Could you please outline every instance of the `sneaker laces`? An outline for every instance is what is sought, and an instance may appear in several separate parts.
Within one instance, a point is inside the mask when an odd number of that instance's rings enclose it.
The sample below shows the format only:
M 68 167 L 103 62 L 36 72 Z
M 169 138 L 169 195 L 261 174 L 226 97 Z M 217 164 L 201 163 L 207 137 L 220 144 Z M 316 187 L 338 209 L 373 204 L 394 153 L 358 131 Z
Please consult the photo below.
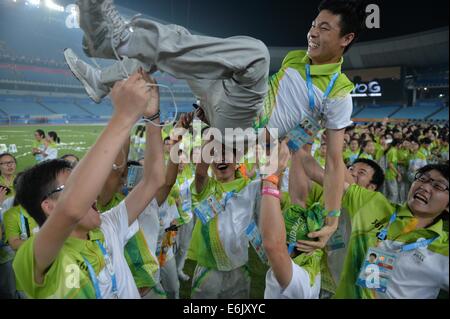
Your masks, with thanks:
M 122 41 L 126 40 L 129 34 L 128 32 L 124 37 L 121 36 L 127 28 L 130 28 L 129 33 L 133 31 L 131 27 L 134 25 L 134 21 L 142 14 L 137 14 L 133 16 L 130 22 L 126 22 L 121 16 L 111 1 L 107 1 L 105 5 L 106 16 L 108 16 L 111 20 L 112 30 L 111 44 L 113 52 L 117 60 L 120 65 L 124 75 L 128 80 L 129 76 L 125 66 L 116 49 Z M 149 87 L 157 87 L 166 88 L 169 92 L 172 98 L 174 109 L 175 107 L 175 112 L 174 116 L 172 120 L 166 124 L 156 124 L 152 121 L 147 119 L 142 119 L 143 122 L 151 124 L 158 127 L 174 126 L 178 115 L 178 108 L 174 94 L 170 87 L 162 84 L 158 84 L 147 83 L 146 86 Z

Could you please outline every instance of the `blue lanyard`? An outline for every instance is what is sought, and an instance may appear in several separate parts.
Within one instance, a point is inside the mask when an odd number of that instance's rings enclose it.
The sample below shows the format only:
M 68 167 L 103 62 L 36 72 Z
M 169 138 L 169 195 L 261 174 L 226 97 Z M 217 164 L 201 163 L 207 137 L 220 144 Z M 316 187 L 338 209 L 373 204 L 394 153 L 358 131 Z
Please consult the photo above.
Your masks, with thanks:
M 223 204 L 224 210 L 229 200 L 234 196 L 235 192 L 236 191 L 230 191 L 232 192 L 228 192 L 225 197 L 223 201 Z
M 402 252 L 406 252 L 414 250 L 418 248 L 425 247 L 427 246 L 437 239 L 439 236 L 434 238 L 426 240 L 418 241 L 417 241 L 413 243 L 403 245 L 400 250 Z M 397 217 L 397 212 L 393 212 L 395 213 L 391 216 L 388 224 L 387 227 L 383 228 L 377 236 L 378 239 L 382 241 L 386 240 L 388 232 L 388 230 L 392 224 L 396 221 Z
M 95 240 L 100 249 L 104 257 L 105 261 L 106 267 L 111 277 L 112 281 L 112 290 L 113 296 L 117 298 L 118 296 L 117 280 L 113 269 L 112 262 L 111 258 L 102 244 L 99 240 Z M 93 268 L 93 267 L 85 257 L 83 256 L 84 261 L 88 268 L 89 275 L 94 286 L 96 297 L 96 299 L 102 299 L 102 297 L 97 277 Z
M 22 212 L 21 208 L 20 210 L 20 214 L 21 226 L 21 240 L 27 240 L 28 238 L 28 236 L 26 227 L 26 223 L 24 215 Z
M 312 112 L 314 112 L 315 104 L 315 99 L 314 95 L 313 84 L 311 74 L 311 68 L 310 64 L 306 64 L 306 76 L 308 92 L 309 100 L 309 106 Z M 323 100 L 327 99 L 331 92 L 339 76 L 339 72 L 336 72 L 332 77 L 324 94 L 323 99 Z

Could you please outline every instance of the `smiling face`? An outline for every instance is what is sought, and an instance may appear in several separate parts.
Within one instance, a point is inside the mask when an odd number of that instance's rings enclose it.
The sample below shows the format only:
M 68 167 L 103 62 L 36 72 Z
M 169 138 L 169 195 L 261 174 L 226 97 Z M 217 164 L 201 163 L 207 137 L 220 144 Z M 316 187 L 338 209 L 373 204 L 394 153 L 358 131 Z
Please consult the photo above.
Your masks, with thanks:
M 214 174 L 218 181 L 224 183 L 233 181 L 235 178 L 235 176 L 237 165 L 235 161 L 235 158 L 231 151 L 227 151 L 223 150 L 222 153 L 222 158 L 218 159 L 214 159 L 213 163 L 211 165 L 212 170 Z M 228 160 L 233 158 L 233 161 Z
M 356 184 L 361 187 L 371 190 L 376 190 L 376 185 L 372 183 L 372 180 L 375 173 L 375 171 L 370 165 L 360 162 L 358 162 L 350 166 L 348 170 L 349 172 L 352 176 Z
M 425 182 L 420 179 L 414 182 L 411 187 L 408 196 L 408 205 L 415 217 L 430 218 L 435 218 L 437 217 L 446 210 L 448 211 L 449 199 L 449 194 L 448 190 L 443 191 L 438 189 L 431 184 L 431 182 Z M 424 173 L 425 180 L 433 179 L 437 183 L 442 186 L 448 186 L 448 181 L 438 170 L 431 170 L 431 171 Z
M 338 63 L 343 54 L 345 47 L 349 45 L 354 38 L 354 34 L 341 36 L 341 19 L 339 15 L 336 15 L 327 10 L 322 10 L 313 22 L 307 36 L 308 44 L 307 53 L 313 64 L 321 64 Z

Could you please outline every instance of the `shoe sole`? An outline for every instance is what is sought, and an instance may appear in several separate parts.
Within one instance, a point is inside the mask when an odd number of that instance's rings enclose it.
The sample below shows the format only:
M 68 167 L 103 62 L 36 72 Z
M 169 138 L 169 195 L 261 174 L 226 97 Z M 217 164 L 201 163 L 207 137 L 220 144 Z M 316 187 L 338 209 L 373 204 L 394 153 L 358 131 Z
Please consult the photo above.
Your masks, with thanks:
M 64 53 L 65 60 L 70 70 L 75 77 L 82 83 L 85 90 L 88 95 L 94 102 L 98 104 L 101 102 L 101 98 L 97 95 L 94 92 L 94 91 L 87 81 L 81 76 L 76 69 L 69 61 L 71 61 L 71 57 L 69 56 L 73 51 L 70 49 L 66 49 L 65 48 Z

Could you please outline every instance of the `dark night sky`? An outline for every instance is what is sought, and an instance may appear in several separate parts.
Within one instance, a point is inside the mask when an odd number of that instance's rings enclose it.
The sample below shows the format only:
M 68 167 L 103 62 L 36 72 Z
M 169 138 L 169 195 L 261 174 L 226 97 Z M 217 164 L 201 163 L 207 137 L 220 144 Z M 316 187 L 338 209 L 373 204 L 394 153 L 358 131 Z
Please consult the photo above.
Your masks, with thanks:
M 116 3 L 128 8 L 162 19 L 171 23 L 180 24 L 193 30 L 210 35 L 224 37 L 236 35 L 248 35 L 263 40 L 268 46 L 301 46 L 306 45 L 306 33 L 317 12 L 318 0 L 222 0 L 116 0 Z M 403 35 L 448 26 L 449 14 L 449 0 L 410 1 L 400 0 L 373 0 L 368 2 L 379 4 L 381 12 L 381 29 L 367 31 L 360 41 L 374 40 Z M 64 3 L 68 0 L 60 0 L 57 2 Z

